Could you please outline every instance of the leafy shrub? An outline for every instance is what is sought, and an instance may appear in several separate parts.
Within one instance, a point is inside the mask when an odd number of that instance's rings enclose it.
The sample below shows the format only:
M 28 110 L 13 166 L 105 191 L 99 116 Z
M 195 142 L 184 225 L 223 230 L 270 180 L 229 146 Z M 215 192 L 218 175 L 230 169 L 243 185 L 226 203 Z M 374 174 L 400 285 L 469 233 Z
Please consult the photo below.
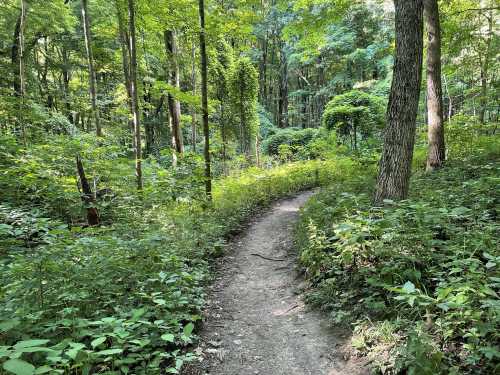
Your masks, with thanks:
M 349 138 L 353 148 L 357 148 L 357 138 L 365 139 L 371 135 L 381 130 L 384 124 L 385 118 L 384 100 L 379 97 L 357 90 L 353 90 L 344 94 L 336 96 L 328 103 L 323 114 L 322 121 L 325 128 L 329 130 L 335 130 L 340 140 L 346 143 Z
M 353 346 L 360 352 L 368 355 L 376 367 L 390 373 L 405 372 L 419 374 L 477 373 L 488 374 L 498 372 L 500 355 L 497 344 L 499 337 L 499 286 L 498 209 L 498 150 L 495 158 L 484 143 L 495 144 L 499 139 L 475 137 L 469 146 L 481 151 L 464 159 L 460 150 L 450 143 L 451 160 L 446 168 L 430 175 L 418 173 L 413 177 L 410 199 L 399 203 L 386 201 L 387 207 L 377 208 L 370 206 L 374 173 L 363 173 L 356 179 L 334 184 L 308 203 L 304 210 L 297 235 L 301 252 L 301 262 L 316 289 L 308 295 L 308 301 L 330 311 L 333 322 L 350 322 L 354 327 Z M 449 131 L 451 139 L 462 139 L 461 135 Z
M 195 330 L 204 302 L 204 285 L 209 274 L 208 259 L 223 252 L 226 234 L 238 229 L 242 221 L 258 208 L 281 196 L 329 182 L 341 170 L 355 170 L 357 164 L 347 159 L 326 162 L 318 161 L 291 164 L 268 170 L 251 169 L 232 177 L 215 182 L 213 206 L 195 197 L 199 182 L 196 176 L 199 160 L 187 155 L 176 171 L 164 171 L 158 163 L 150 160 L 144 163 L 145 187 L 142 196 L 125 188 L 133 185 L 132 164 L 103 140 L 102 144 L 84 148 L 91 151 L 83 154 L 90 176 L 100 176 L 116 193 L 112 206 L 107 208 L 109 220 L 102 227 L 90 228 L 65 224 L 49 215 L 66 219 L 66 206 L 81 208 L 80 197 L 76 190 L 73 161 L 74 152 L 81 152 L 82 142 L 93 142 L 87 137 L 71 140 L 60 136 L 43 146 L 35 146 L 33 151 L 23 151 L 11 139 L 2 144 L 2 165 L 9 165 L 11 172 L 3 175 L 0 182 L 9 192 L 7 202 L 0 205 L 0 331 L 3 339 L 0 348 L 0 362 L 6 372 L 17 374 L 34 373 L 117 373 L 127 374 L 178 373 L 184 362 L 194 358 L 186 349 L 196 339 Z M 72 214 L 76 218 L 83 214 L 77 210 Z M 60 194 L 62 203 L 55 201 Z
M 279 129 L 272 135 L 263 142 L 263 149 L 266 154 L 275 156 L 279 155 L 279 149 L 281 145 L 287 145 L 291 147 L 304 147 L 315 138 L 318 134 L 318 130 L 309 128 L 308 129 L 287 128 L 283 129 Z

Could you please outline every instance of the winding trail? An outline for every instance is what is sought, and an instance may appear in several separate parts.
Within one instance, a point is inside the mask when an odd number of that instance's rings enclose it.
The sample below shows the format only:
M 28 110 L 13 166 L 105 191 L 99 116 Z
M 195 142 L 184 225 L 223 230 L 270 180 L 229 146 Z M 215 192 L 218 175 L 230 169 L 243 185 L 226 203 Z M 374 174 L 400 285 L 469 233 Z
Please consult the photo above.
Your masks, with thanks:
M 204 360 L 190 367 L 185 373 L 200 375 L 210 374 L 223 375 L 308 375 L 367 374 L 354 361 L 344 361 L 340 348 L 346 343 L 346 336 L 329 329 L 326 320 L 319 313 L 308 311 L 301 300 L 300 291 L 303 284 L 295 268 L 296 259 L 292 251 L 293 228 L 300 208 L 313 193 L 307 192 L 275 204 L 268 213 L 255 219 L 246 231 L 232 242 L 230 254 L 220 260 L 218 278 L 213 284 L 205 317 L 205 326 L 202 332 L 199 347 L 195 350 Z

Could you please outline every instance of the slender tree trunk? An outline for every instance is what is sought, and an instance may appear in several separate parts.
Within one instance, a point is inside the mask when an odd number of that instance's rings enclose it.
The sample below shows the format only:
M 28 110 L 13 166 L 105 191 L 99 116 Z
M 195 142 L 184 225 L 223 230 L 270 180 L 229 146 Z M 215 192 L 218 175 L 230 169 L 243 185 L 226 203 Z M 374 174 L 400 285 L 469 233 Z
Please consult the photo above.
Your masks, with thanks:
M 441 34 L 439 10 L 437 0 L 424 0 L 424 13 L 427 26 L 428 39 L 427 58 L 427 105 L 428 127 L 428 145 L 427 170 L 430 171 L 441 167 L 445 160 L 445 144 L 443 114 L 442 84 L 441 71 Z
M 71 111 L 71 95 L 69 85 L 71 77 L 70 65 L 69 60 L 68 52 L 66 46 L 62 45 L 61 54 L 63 63 L 62 68 L 63 85 L 64 95 L 64 101 L 66 113 L 67 118 L 74 124 L 73 117 Z
M 143 187 L 142 174 L 142 153 L 140 119 L 137 85 L 137 61 L 136 42 L 135 19 L 135 13 L 134 0 L 128 0 L 129 28 L 130 67 L 130 85 L 132 108 L 132 119 L 134 127 L 135 149 L 135 165 L 137 185 L 137 189 L 141 191 Z
M 133 112 L 132 101 L 131 97 L 130 70 L 130 48 L 129 41 L 130 39 L 127 31 L 125 17 L 123 13 L 123 9 L 118 1 L 116 1 L 116 7 L 120 37 L 120 41 L 122 58 L 122 67 L 124 75 L 125 85 L 127 93 L 127 104 L 131 115 Z M 134 126 L 132 118 L 129 118 L 128 123 L 129 130 L 132 137 L 132 145 L 135 149 L 135 143 Z
M 11 51 L 11 61 L 13 77 L 13 86 L 14 95 L 21 96 L 21 90 L 20 75 L 22 63 L 20 61 L 21 50 L 25 49 L 23 48 L 24 41 L 23 32 L 25 20 L 25 15 L 24 0 L 21 0 L 21 9 L 15 27 L 14 34 Z
M 282 41 L 280 41 L 280 65 L 279 84 L 278 119 L 278 125 L 280 128 L 284 128 L 288 127 L 288 66 L 286 54 L 285 49 L 285 43 Z
M 19 40 L 19 92 L 21 97 L 24 98 L 26 92 L 25 77 L 25 35 L 24 37 L 27 9 L 27 5 L 26 0 L 21 0 L 21 13 L 20 17 Z
M 20 98 L 19 102 L 18 115 L 19 121 L 18 119 L 17 129 L 21 131 L 22 137 L 25 145 L 27 142 L 24 121 L 24 108 L 25 86 L 25 39 L 24 35 L 27 10 L 27 5 L 26 0 L 20 0 L 20 13 L 15 27 L 14 38 L 11 53 L 11 59 L 14 76 L 13 85 L 14 95 Z
M 483 125 L 486 121 L 486 115 L 488 99 L 487 97 L 488 93 L 488 76 L 489 72 L 490 56 L 491 44 L 493 36 L 493 25 L 494 19 L 493 12 L 491 9 L 487 17 L 488 21 L 488 34 L 486 42 L 486 47 L 485 52 L 484 61 L 481 65 L 480 69 L 481 87 L 480 105 L 479 116 L 479 120 Z
M 172 147 L 175 153 L 182 154 L 183 152 L 183 143 L 181 127 L 181 122 L 180 124 L 181 117 L 180 102 L 169 93 L 168 96 L 168 104 L 170 116 L 169 117 L 169 124 L 171 132 L 172 142 Z M 164 34 L 166 53 L 168 57 L 168 64 L 170 65 L 169 74 L 169 84 L 178 89 L 180 88 L 179 68 L 178 61 L 176 39 L 175 32 L 171 30 L 165 30 Z
M 191 111 L 191 138 L 192 152 L 196 153 L 197 136 L 196 119 L 196 110 L 195 106 L 192 106 Z M 196 48 L 193 42 L 191 56 L 192 62 L 191 71 L 192 93 L 194 97 L 196 94 L 196 64 L 195 60 L 196 56 Z
M 98 211 L 96 207 L 96 199 L 94 194 L 87 179 L 81 158 L 77 155 L 76 162 L 77 170 L 80 182 L 81 190 L 81 194 L 82 200 L 86 206 L 87 216 L 87 222 L 89 226 L 95 226 L 99 225 L 100 219 Z
M 207 58 L 205 34 L 205 19 L 204 0 L 199 0 L 200 33 L 199 37 L 200 39 L 201 74 L 202 111 L 204 142 L 205 173 L 205 189 L 208 200 L 212 200 L 211 172 L 210 151 L 209 126 L 208 101 L 207 63 Z
M 89 91 L 91 99 L 92 114 L 94 119 L 96 130 L 96 135 L 100 137 L 102 133 L 99 110 L 97 104 L 97 91 L 96 74 L 94 65 L 94 61 L 92 47 L 92 40 L 91 36 L 90 23 L 88 11 L 88 0 L 82 0 L 82 10 L 81 8 L 83 25 L 85 44 L 89 77 Z
M 396 41 L 395 60 L 393 78 L 387 113 L 387 124 L 384 134 L 384 142 L 374 200 L 375 204 L 382 204 L 385 199 L 396 200 L 405 199 L 408 194 L 416 127 L 416 121 L 419 99 L 422 72 L 423 38 L 423 0 L 395 0 L 395 19 Z

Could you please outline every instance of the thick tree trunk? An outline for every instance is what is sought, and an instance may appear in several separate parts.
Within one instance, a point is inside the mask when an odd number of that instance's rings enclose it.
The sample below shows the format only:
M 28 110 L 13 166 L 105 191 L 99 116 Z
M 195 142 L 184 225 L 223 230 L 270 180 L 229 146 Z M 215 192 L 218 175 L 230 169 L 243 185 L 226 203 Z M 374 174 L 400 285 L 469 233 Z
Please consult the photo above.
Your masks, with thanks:
M 89 77 L 89 91 L 91 100 L 92 112 L 95 124 L 97 136 L 102 136 L 102 132 L 100 120 L 100 116 L 97 104 L 97 91 L 96 74 L 94 65 L 94 61 L 92 47 L 92 41 L 90 27 L 90 22 L 88 12 L 88 0 L 82 0 L 82 10 L 81 8 L 86 52 Z
M 169 126 L 171 131 L 172 147 L 175 153 L 183 154 L 183 141 L 181 127 L 181 115 L 180 102 L 169 93 L 167 99 L 168 99 L 169 115 Z M 164 35 L 166 52 L 170 69 L 168 69 L 169 81 L 170 85 L 180 90 L 180 82 L 176 40 L 175 32 L 171 30 L 165 30 Z
M 200 33 L 199 37 L 200 39 L 201 74 L 202 113 L 204 140 L 205 177 L 205 189 L 208 200 L 212 199 L 211 173 L 210 150 L 209 127 L 208 100 L 207 64 L 207 58 L 205 34 L 205 19 L 204 0 L 199 0 Z
M 128 0 L 129 28 L 130 67 L 130 85 L 132 108 L 132 118 L 134 129 L 135 161 L 136 178 L 137 184 L 137 188 L 140 192 L 143 188 L 142 173 L 142 153 L 141 136 L 140 119 L 137 86 L 137 63 L 136 42 L 135 19 L 135 13 L 134 0 Z
M 427 58 L 427 106 L 428 128 L 428 145 L 427 170 L 430 171 L 441 167 L 445 160 L 445 145 L 443 115 L 442 82 L 441 75 L 441 35 L 439 10 L 437 0 L 424 0 L 424 13 L 427 26 L 428 39 Z
M 416 127 L 416 121 L 421 84 L 423 51 L 423 0 L 395 0 L 395 19 L 396 41 L 395 60 L 393 78 L 387 113 L 387 124 L 384 134 L 384 144 L 379 167 L 379 171 L 374 200 L 375 204 L 382 204 L 385 199 L 396 200 L 405 199 L 408 194 Z

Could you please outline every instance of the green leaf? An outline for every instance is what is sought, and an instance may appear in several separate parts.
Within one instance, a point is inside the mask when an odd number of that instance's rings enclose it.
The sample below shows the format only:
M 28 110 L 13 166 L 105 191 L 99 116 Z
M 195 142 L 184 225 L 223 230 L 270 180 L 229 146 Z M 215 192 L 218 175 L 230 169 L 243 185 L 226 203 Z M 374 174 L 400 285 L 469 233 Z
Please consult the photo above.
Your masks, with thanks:
M 123 349 L 116 348 L 114 349 L 109 349 L 100 351 L 95 354 L 101 356 L 106 356 L 110 355 L 119 354 L 123 352 Z
M 106 341 L 107 338 L 105 337 L 100 337 L 95 339 L 91 342 L 92 349 L 97 347 Z
M 408 294 L 414 293 L 416 289 L 414 284 L 412 282 L 408 281 L 403 285 L 402 289 L 403 291 L 404 292 Z
M 191 334 L 194 328 L 194 324 L 192 323 L 190 323 L 186 325 L 183 330 L 183 334 L 187 337 L 189 337 Z
M 21 341 L 15 344 L 14 347 L 15 348 L 26 348 L 30 347 L 41 346 L 49 342 L 51 340 L 46 340 L 42 339 L 38 340 L 34 339 L 36 340 L 31 340 Z
M 3 364 L 3 368 L 8 371 L 14 374 L 19 375 L 31 375 L 35 374 L 35 367 L 31 364 L 25 361 L 18 359 L 10 359 Z
M 51 367 L 47 366 L 43 366 L 38 368 L 37 368 L 35 372 L 36 375 L 49 373 L 50 372 L 54 370 Z
M 174 342 L 175 337 L 173 336 L 175 335 L 171 334 L 167 333 L 168 334 L 163 334 L 161 337 L 162 340 L 169 342 Z

